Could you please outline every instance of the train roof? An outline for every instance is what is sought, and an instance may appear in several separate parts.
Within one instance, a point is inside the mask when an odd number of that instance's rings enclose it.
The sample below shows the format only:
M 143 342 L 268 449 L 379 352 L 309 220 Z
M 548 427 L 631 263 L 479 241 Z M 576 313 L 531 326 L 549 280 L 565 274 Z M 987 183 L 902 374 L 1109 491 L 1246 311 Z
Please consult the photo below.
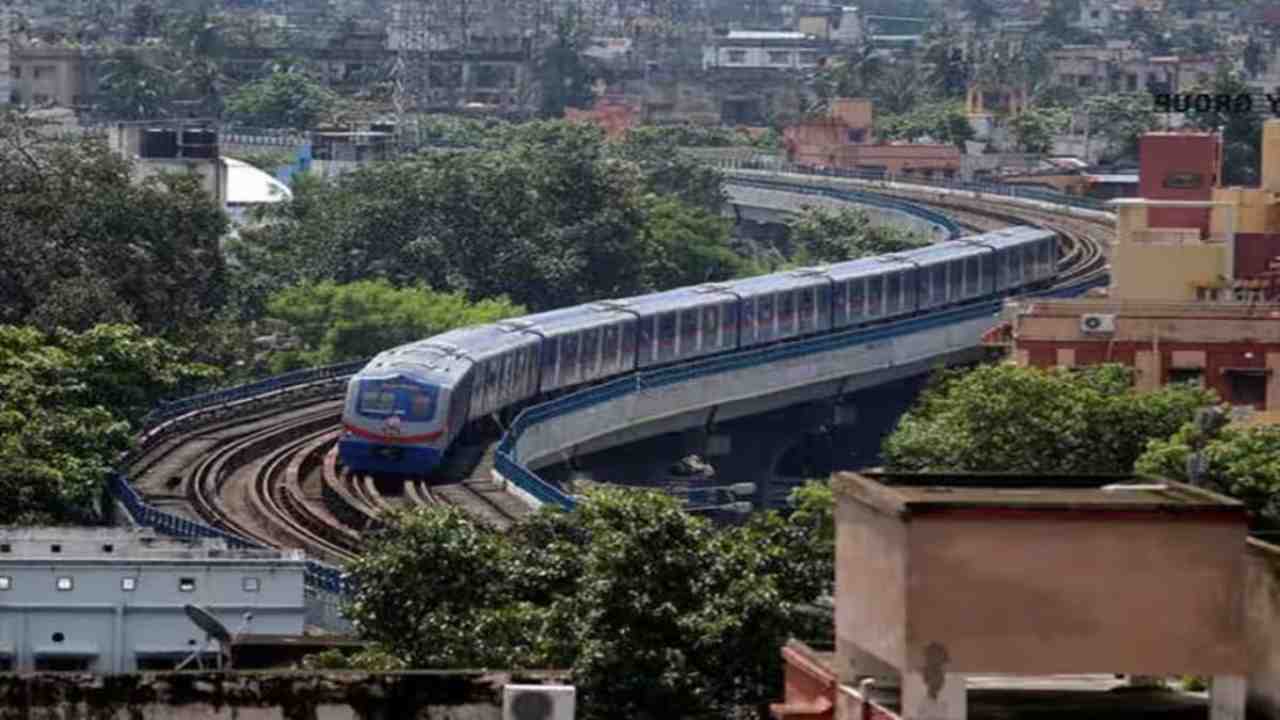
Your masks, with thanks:
M 728 289 L 745 297 L 782 290 L 809 287 L 830 283 L 829 279 L 822 269 L 807 268 L 803 269 L 736 280 L 728 285 Z
M 598 305 L 625 311 L 631 311 L 643 316 L 675 309 L 686 309 L 725 302 L 737 298 L 729 289 L 730 283 L 709 283 L 697 286 L 681 288 L 618 300 L 607 301 Z
M 1056 235 L 1052 230 L 1030 226 L 1017 226 L 966 238 L 969 242 L 978 243 L 996 249 L 1020 245 L 1030 242 L 1041 240 Z
M 873 276 L 896 271 L 911 269 L 913 265 L 893 256 L 878 256 L 861 258 L 834 264 L 821 268 L 825 275 L 835 281 L 839 282 L 862 277 Z
M 598 304 L 589 304 L 554 310 L 500 322 L 505 329 L 531 337 L 538 335 L 548 336 L 588 329 L 606 324 L 610 320 L 624 320 L 632 316 L 618 309 Z
M 894 254 L 893 257 L 924 265 L 989 254 L 988 248 L 965 241 L 947 241 L 940 243 Z

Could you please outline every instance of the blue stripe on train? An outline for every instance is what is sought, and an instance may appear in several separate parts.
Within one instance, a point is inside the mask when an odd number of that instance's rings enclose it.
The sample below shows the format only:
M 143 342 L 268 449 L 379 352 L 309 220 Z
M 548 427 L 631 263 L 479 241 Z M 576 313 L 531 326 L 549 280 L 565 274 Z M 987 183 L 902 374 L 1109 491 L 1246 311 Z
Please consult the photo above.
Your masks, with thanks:
M 415 445 L 386 445 L 373 443 L 359 438 L 349 436 L 341 438 L 338 444 L 339 456 L 343 465 L 353 471 L 371 473 L 420 474 L 429 472 L 439 465 L 442 455 L 441 449 Z

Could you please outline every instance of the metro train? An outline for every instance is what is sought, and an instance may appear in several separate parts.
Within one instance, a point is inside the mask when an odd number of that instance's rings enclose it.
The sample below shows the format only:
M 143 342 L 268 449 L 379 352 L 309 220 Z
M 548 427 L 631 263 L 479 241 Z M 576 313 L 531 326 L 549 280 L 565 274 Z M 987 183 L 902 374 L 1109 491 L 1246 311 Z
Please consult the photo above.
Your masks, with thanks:
M 463 328 L 381 352 L 348 381 L 338 453 L 344 466 L 358 472 L 420 474 L 433 470 L 467 426 L 480 418 L 512 412 L 546 398 L 623 374 L 806 337 L 891 322 L 940 309 L 1013 295 L 1051 284 L 1057 272 L 1057 235 L 1051 231 L 1023 225 L 915 250 L 728 282 L 687 287 L 627 299 L 596 302 L 484 325 Z

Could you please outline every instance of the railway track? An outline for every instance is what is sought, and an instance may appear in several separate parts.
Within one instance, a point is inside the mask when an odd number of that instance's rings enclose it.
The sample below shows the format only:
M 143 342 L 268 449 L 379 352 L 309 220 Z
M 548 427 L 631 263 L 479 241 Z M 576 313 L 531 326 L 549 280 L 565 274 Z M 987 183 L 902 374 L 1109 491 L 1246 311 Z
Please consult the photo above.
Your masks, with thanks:
M 154 502 L 266 546 L 304 549 L 309 556 L 333 563 L 345 563 L 358 555 L 368 534 L 383 527 L 387 513 L 439 504 L 454 504 L 493 528 L 505 529 L 529 509 L 491 479 L 493 444 L 460 448 L 436 478 L 411 478 L 393 481 L 347 472 L 337 461 L 336 442 L 340 432 L 341 401 L 309 395 L 298 402 L 235 417 L 226 417 L 165 442 L 134 468 L 142 470 L 135 485 Z M 896 195 L 943 210 L 963 226 L 979 232 L 1014 224 L 1033 224 L 1060 232 L 1064 240 L 1058 287 L 1073 286 L 1105 274 L 1111 229 L 1105 222 L 1071 218 L 1045 211 L 972 201 L 962 202 L 925 191 Z

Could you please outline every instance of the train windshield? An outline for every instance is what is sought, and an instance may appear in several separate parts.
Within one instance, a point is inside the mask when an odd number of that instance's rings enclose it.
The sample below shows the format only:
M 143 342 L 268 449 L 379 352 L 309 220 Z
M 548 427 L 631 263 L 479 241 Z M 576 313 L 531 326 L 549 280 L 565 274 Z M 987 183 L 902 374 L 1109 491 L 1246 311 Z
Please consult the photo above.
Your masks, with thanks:
M 357 403 L 357 410 L 361 415 L 373 417 L 385 417 L 398 416 L 403 422 L 421 422 L 430 420 L 435 416 L 438 393 L 438 389 L 434 387 L 419 385 L 400 380 L 368 380 L 361 383 Z

